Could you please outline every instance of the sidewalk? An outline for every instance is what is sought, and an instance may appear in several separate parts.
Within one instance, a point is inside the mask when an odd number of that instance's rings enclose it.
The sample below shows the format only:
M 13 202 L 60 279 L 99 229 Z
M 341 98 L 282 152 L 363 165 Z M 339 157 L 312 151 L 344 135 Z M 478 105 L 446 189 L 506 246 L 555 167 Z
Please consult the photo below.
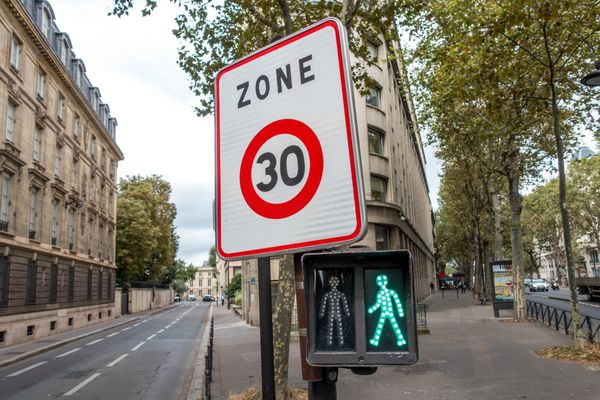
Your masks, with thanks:
M 598 372 L 571 362 L 538 358 L 532 351 L 544 347 L 569 343 L 570 338 L 538 323 L 507 323 L 494 319 L 491 305 L 482 306 L 467 292 L 456 299 L 456 292 L 446 293 L 444 300 L 438 292 L 426 301 L 429 305 L 427 317 L 431 334 L 419 336 L 419 362 L 412 366 L 382 367 L 372 376 L 358 376 L 345 369 L 339 369 L 338 399 L 393 399 L 432 400 L 530 399 L 561 400 L 574 397 L 580 400 L 599 399 Z M 230 393 L 238 393 L 252 386 L 261 387 L 260 371 L 259 330 L 246 325 L 233 312 L 221 307 L 214 307 L 215 331 L 215 359 L 213 370 L 212 399 L 226 399 Z M 291 342 L 289 382 L 291 387 L 307 387 L 301 378 L 299 346 L 297 342 Z
M 37 339 L 33 341 L 17 345 L 6 347 L 0 349 L 0 367 L 6 366 L 15 362 L 53 349 L 88 336 L 107 330 L 111 329 L 138 319 L 167 310 L 176 305 L 176 303 L 164 307 L 134 314 L 130 314 L 114 319 L 99 323 L 80 329 L 76 329 L 58 334 Z

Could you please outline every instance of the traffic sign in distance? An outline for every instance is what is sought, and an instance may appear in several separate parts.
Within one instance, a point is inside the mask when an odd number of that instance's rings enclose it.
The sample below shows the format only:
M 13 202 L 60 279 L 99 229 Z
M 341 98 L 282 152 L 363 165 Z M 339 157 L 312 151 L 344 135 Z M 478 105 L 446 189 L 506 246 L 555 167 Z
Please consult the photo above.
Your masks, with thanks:
M 348 46 L 344 28 L 338 20 L 330 18 L 322 21 L 233 63 L 219 72 L 215 81 L 216 93 L 216 236 L 218 253 L 224 259 L 237 259 L 317 249 L 352 243 L 361 239 L 366 231 L 366 214 L 350 75 Z
M 317 253 L 305 254 L 302 259 L 304 269 L 307 316 L 307 359 L 310 364 L 321 366 L 346 366 L 351 367 L 413 364 L 418 360 L 415 308 L 412 272 L 408 250 L 331 253 Z

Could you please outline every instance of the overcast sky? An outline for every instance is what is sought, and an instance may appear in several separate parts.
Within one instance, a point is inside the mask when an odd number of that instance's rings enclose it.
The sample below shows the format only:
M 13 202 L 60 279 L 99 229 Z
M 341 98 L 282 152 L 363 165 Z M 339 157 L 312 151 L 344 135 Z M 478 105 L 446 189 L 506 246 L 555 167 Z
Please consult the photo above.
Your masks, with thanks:
M 118 177 L 158 174 L 171 183 L 173 190 L 172 199 L 179 212 L 175 222 L 180 240 L 179 257 L 198 266 L 208 258 L 208 250 L 215 240 L 212 225 L 212 202 L 214 195 L 213 117 L 199 118 L 194 112 L 195 97 L 189 92 L 187 75 L 176 65 L 178 41 L 172 34 L 177 8 L 168 1 L 162 1 L 150 17 L 141 17 L 138 8 L 126 17 L 120 18 L 107 16 L 112 0 L 50 0 L 59 28 L 70 35 L 76 56 L 84 60 L 91 83 L 100 89 L 103 102 L 109 104 L 112 116 L 118 118 L 117 142 L 126 157 L 118 166 Z M 427 151 L 429 188 L 434 202 L 439 180 L 437 173 L 439 167 L 431 151 Z

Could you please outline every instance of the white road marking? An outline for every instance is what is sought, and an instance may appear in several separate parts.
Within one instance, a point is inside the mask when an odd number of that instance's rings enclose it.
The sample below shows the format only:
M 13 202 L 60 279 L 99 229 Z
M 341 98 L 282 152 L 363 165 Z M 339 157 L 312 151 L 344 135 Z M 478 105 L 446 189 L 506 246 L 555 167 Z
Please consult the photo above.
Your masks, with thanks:
M 81 347 L 70 350 L 70 351 L 67 352 L 57 356 L 54 358 L 61 358 L 71 354 L 77 351 L 81 350 Z
M 146 337 L 146 341 L 148 341 L 155 337 L 156 335 L 157 334 L 154 334 L 150 335 L 147 339 Z
M 102 374 L 98 373 L 95 373 L 82 382 L 78 385 L 73 388 L 69 391 L 64 394 L 63 396 L 71 396 L 83 387 Z
M 149 321 L 151 319 L 145 319 L 147 320 L 143 320 L 142 323 L 145 323 Z
M 104 340 L 104 338 L 99 338 L 101 339 L 98 339 L 94 341 L 90 342 L 86 344 L 88 346 L 93 345 L 99 342 Z
M 131 349 L 131 351 L 135 351 L 140 348 L 144 343 L 145 345 L 145 341 L 143 341 L 141 342 L 137 345 Z
M 112 333 L 106 336 L 106 338 L 109 338 L 114 336 L 120 333 L 121 332 L 116 332 Z
M 106 365 L 108 366 L 106 367 L 113 367 L 115 365 L 123 359 L 129 355 L 127 353 L 122 355 L 110 363 Z
M 140 325 L 140 323 L 137 323 L 132 326 L 135 327 L 136 327 Z
M 28 367 L 13 373 L 6 376 L 7 377 L 12 377 L 17 376 L 23 373 L 38 367 L 42 365 L 47 363 L 47 361 L 43 361 L 36 364 L 34 364 Z
M 121 330 L 123 333 L 123 331 L 127 331 L 127 330 L 131 329 L 131 327 L 127 327 Z
M 158 331 L 157 334 L 159 334 L 165 331 L 163 330 L 165 329 L 162 329 Z

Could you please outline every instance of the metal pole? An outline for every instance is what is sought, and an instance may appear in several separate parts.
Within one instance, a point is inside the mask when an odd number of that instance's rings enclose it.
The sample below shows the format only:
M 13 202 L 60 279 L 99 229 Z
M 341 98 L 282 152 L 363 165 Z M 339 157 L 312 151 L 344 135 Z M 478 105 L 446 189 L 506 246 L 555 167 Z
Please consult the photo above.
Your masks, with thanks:
M 275 400 L 274 368 L 273 345 L 272 312 L 271 285 L 270 262 L 270 257 L 263 257 L 258 259 L 259 300 L 260 334 L 261 360 L 262 396 L 262 400 Z

